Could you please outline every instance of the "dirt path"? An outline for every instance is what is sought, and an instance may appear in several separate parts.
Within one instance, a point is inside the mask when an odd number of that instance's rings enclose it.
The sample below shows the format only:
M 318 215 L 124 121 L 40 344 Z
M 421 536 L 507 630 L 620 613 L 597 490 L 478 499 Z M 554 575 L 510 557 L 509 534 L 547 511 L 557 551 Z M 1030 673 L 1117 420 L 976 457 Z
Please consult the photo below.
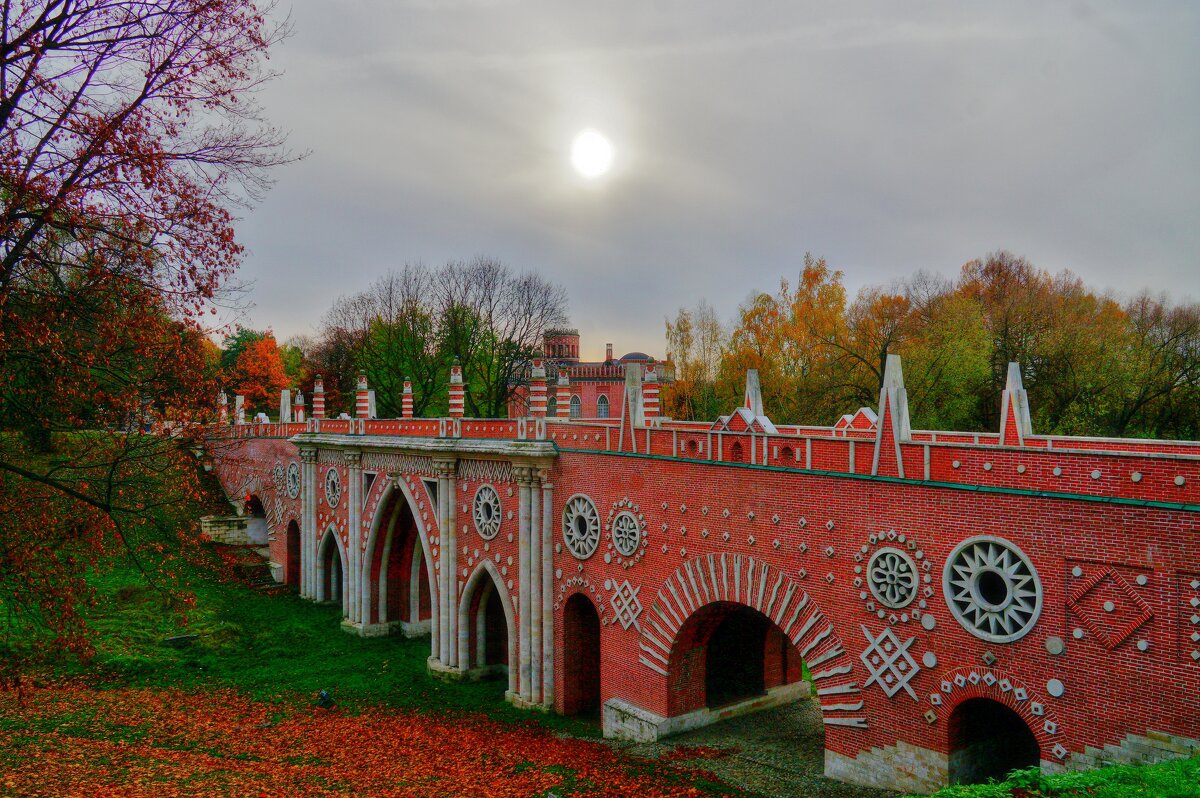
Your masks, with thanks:
M 682 747 L 707 747 L 731 750 L 725 757 L 674 760 L 684 765 L 710 770 L 731 785 L 767 796 L 810 796 L 817 798 L 894 798 L 898 793 L 844 784 L 823 777 L 823 749 L 824 731 L 818 704 L 807 699 L 788 706 L 736 718 L 674 737 L 662 743 L 632 745 L 627 748 L 630 753 L 650 757 L 660 757 Z

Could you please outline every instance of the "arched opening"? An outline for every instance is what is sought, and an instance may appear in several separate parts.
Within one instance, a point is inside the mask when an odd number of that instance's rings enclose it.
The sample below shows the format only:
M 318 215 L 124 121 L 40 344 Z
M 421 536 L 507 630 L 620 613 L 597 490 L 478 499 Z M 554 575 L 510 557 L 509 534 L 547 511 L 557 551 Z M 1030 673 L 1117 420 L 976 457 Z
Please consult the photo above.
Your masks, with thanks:
M 745 458 L 743 447 L 740 441 L 734 441 L 730 448 L 730 462 L 744 462 Z
M 411 506 L 401 490 L 393 489 L 380 510 L 367 549 L 368 576 L 367 580 L 368 600 L 366 618 L 368 624 L 377 625 L 373 633 L 383 633 L 398 630 L 410 637 L 430 633 L 433 602 L 424 549 Z
M 336 532 L 331 529 L 326 533 L 321 546 L 318 559 L 318 601 L 331 601 L 336 603 L 340 606 L 344 606 L 344 599 L 345 579 L 343 561 L 340 549 L 340 543 L 336 538 Z
M 587 595 L 576 593 L 565 602 L 563 613 L 563 678 L 562 691 L 563 713 L 567 715 L 596 715 L 600 708 L 600 618 L 594 605 Z
M 711 633 L 705 651 L 705 684 L 706 706 L 714 708 L 766 693 L 764 673 L 766 634 L 771 622 L 759 613 L 739 607 L 727 614 Z
M 473 679 L 507 678 L 509 691 L 516 690 L 516 641 L 514 635 L 515 618 L 513 608 L 498 571 L 490 560 L 485 560 L 476 570 L 465 586 L 458 613 L 459 620 L 458 661 L 461 668 Z
M 600 395 L 597 401 L 597 418 L 609 418 L 609 401 L 607 397 L 608 396 Z
M 990 777 L 1001 781 L 1012 770 L 1039 765 L 1040 748 L 1034 735 L 1026 723 L 1014 710 L 999 702 L 988 698 L 973 698 L 960 703 L 950 716 L 948 727 L 949 739 L 949 779 L 952 784 L 968 784 L 985 783 Z
M 704 606 L 689 617 L 679 631 L 670 658 L 669 715 L 723 707 L 775 693 L 786 700 L 808 694 L 802 690 L 779 690 L 802 681 L 803 667 L 800 653 L 774 622 L 757 610 L 733 602 L 716 602 Z
M 298 525 L 294 520 L 288 523 L 286 534 L 286 554 L 284 583 L 290 586 L 299 588 L 301 573 L 301 547 L 300 530 Z
M 779 460 L 781 465 L 788 466 L 794 466 L 796 461 L 794 453 L 791 447 L 784 446 L 781 450 Z
M 580 397 L 577 395 L 572 395 L 570 399 L 569 414 L 571 418 L 580 418 L 582 414 L 582 410 Z
M 245 501 L 243 514 L 247 516 L 246 529 L 248 543 L 255 545 L 266 545 L 268 541 L 268 532 L 265 508 L 259 496 L 248 493 Z

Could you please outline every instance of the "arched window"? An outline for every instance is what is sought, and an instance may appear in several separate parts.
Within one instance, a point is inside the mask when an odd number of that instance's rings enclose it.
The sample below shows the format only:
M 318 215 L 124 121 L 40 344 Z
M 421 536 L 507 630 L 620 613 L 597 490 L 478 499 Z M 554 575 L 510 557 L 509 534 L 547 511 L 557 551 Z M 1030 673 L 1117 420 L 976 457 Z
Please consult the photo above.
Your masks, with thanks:
M 572 395 L 570 401 L 570 418 L 578 418 L 582 416 L 581 407 L 581 401 L 578 395 Z
M 597 402 L 597 418 L 609 418 L 609 401 L 607 397 L 603 395 L 599 395 Z

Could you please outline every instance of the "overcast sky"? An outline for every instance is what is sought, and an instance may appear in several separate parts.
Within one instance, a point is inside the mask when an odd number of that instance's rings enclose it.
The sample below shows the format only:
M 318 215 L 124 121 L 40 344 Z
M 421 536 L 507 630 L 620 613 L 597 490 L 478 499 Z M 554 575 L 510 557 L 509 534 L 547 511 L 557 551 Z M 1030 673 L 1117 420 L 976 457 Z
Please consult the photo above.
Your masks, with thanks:
M 1071 269 L 1093 286 L 1127 295 L 1143 287 L 1200 300 L 1200 2 L 882 2 L 868 3 L 553 2 L 522 4 L 444 0 L 294 0 L 294 35 L 275 50 L 270 64 L 285 73 L 262 94 L 267 114 L 309 158 L 277 172 L 277 186 L 238 228 L 249 251 L 240 278 L 252 284 L 243 325 L 273 328 L 280 338 L 311 333 L 336 295 L 356 292 L 393 266 L 487 255 L 546 275 L 566 286 L 586 357 L 602 358 L 605 344 L 663 354 L 663 317 L 706 297 L 727 321 L 753 290 L 774 291 L 781 277 L 795 278 L 806 251 L 826 257 L 853 290 L 925 269 L 952 276 L 969 259 L 1006 248 L 1052 271 Z M 568 161 L 572 137 L 589 126 L 611 138 L 616 153 L 612 172 L 594 181 L 578 176 Z

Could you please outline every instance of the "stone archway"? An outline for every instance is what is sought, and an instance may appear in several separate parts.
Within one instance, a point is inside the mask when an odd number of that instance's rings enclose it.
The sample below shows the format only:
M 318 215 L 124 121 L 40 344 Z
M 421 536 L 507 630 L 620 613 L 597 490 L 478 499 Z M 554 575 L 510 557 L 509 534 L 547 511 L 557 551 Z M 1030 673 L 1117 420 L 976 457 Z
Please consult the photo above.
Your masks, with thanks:
M 362 582 L 361 605 L 364 634 L 386 634 L 396 629 L 411 637 L 430 633 L 437 621 L 436 578 L 432 563 L 427 555 L 428 541 L 422 520 L 413 510 L 415 506 L 402 481 L 394 481 L 387 489 L 380 501 L 371 525 L 364 554 L 364 578 Z
M 1010 771 L 1039 765 L 1040 749 L 1037 739 L 1024 719 L 1013 709 L 991 698 L 973 697 L 958 704 L 950 714 L 948 726 L 949 745 L 948 758 L 948 775 L 950 784 L 983 784 L 989 779 L 1003 780 Z
M 286 531 L 286 547 L 284 579 L 284 583 L 294 588 L 300 587 L 301 575 L 301 535 L 299 525 L 293 520 L 288 523 Z
M 677 682 L 685 668 L 694 681 L 704 672 L 703 661 L 711 633 L 738 606 L 751 610 L 778 633 L 764 634 L 764 658 L 769 645 L 780 651 L 794 650 L 811 671 L 825 726 L 864 728 L 868 723 L 862 715 L 861 680 L 853 680 L 854 661 L 846 652 L 834 628 L 800 585 L 783 571 L 755 558 L 724 553 L 711 554 L 687 561 L 667 579 L 639 623 L 642 636 L 640 663 L 668 680 L 668 717 L 703 710 L 707 702 L 703 685 L 692 684 L 689 699 L 680 698 L 687 692 Z M 687 650 L 692 661 L 685 667 L 681 659 Z M 794 683 L 773 677 L 777 686 Z M 784 664 L 783 654 L 774 668 Z
M 343 544 L 335 527 L 330 527 L 326 532 L 318 548 L 316 575 L 316 601 L 334 601 L 345 610 L 347 603 L 348 582 L 346 570 L 346 555 Z
M 577 592 L 568 597 L 563 607 L 562 634 L 563 647 L 562 680 L 560 687 L 562 698 L 562 711 L 564 715 L 593 714 L 599 711 L 601 690 L 601 625 L 598 611 L 592 601 L 583 592 Z
M 517 690 L 518 662 L 516 614 L 501 574 L 492 560 L 482 560 L 465 584 L 458 608 L 458 662 L 464 674 L 471 678 L 483 678 L 506 673 L 509 693 L 514 695 Z

